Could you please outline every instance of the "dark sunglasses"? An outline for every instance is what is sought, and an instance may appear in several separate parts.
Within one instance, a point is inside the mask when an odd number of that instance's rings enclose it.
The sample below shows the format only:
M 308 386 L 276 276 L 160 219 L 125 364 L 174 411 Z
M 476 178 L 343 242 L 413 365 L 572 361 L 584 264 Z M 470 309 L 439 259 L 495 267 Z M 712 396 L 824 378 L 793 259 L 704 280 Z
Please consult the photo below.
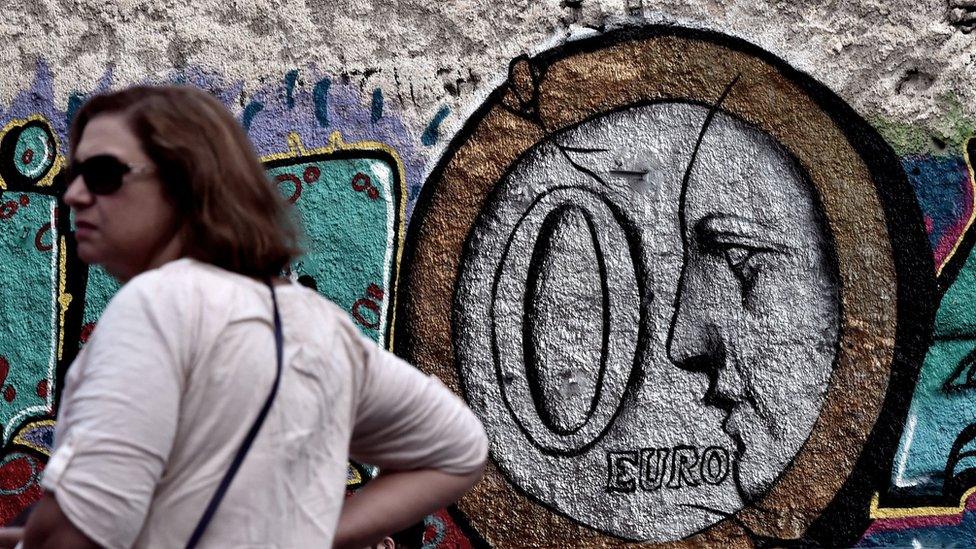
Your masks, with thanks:
M 124 176 L 129 173 L 137 174 L 148 173 L 154 170 L 153 166 L 128 164 L 111 155 L 97 155 L 89 158 L 82 162 L 72 162 L 68 168 L 67 179 L 69 183 L 79 176 L 81 176 L 88 190 L 95 195 L 106 195 L 116 192 L 122 185 Z

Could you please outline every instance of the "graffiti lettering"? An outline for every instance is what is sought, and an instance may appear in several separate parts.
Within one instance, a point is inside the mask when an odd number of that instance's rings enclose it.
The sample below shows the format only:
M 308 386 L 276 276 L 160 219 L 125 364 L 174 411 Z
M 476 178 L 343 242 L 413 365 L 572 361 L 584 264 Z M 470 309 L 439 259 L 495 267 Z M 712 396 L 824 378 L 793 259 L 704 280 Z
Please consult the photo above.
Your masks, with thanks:
M 669 489 L 679 489 L 685 487 L 695 487 L 703 484 L 718 485 L 726 479 L 731 469 L 731 461 L 729 453 L 725 448 L 710 446 L 700 452 L 695 446 L 677 446 L 673 448 L 650 448 L 637 451 L 615 451 L 607 452 L 607 461 L 608 479 L 606 488 L 609 492 L 624 493 L 633 493 L 639 489 L 645 491 L 655 491 L 665 487 Z

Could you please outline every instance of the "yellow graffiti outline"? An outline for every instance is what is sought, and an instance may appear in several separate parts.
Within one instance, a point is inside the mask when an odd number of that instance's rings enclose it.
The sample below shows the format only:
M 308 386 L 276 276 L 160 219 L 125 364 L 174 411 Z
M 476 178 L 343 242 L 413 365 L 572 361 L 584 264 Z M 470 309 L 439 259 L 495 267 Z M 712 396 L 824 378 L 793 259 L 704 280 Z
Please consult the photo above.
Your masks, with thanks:
M 67 265 L 66 238 L 62 235 L 59 240 L 60 244 L 58 252 L 59 254 L 59 295 L 58 299 L 59 307 L 59 328 L 57 357 L 58 361 L 62 361 L 65 333 L 65 318 L 69 307 L 74 297 L 66 291 L 67 279 Z
M 276 153 L 260 157 L 262 163 L 280 160 L 300 159 L 305 156 L 321 154 L 330 154 L 344 150 L 382 151 L 393 158 L 398 175 L 396 183 L 399 187 L 401 200 L 396 206 L 399 210 L 399 222 L 395 229 L 397 242 L 396 253 L 392 260 L 395 267 L 396 276 L 391 280 L 390 321 L 387 327 L 388 348 L 393 349 L 396 307 L 399 285 L 401 261 L 405 239 L 407 190 L 405 170 L 401 158 L 393 148 L 383 143 L 374 141 L 360 141 L 352 143 L 345 143 L 339 131 L 335 131 L 330 134 L 327 146 L 319 148 L 305 149 L 300 136 L 297 132 L 290 132 L 287 137 L 288 152 Z
M 10 131 L 15 128 L 22 126 L 30 122 L 39 122 L 43 123 L 51 130 L 50 134 L 54 142 L 55 151 L 53 163 L 47 172 L 45 176 L 35 183 L 33 187 L 48 187 L 52 186 L 55 175 L 59 173 L 64 163 L 63 156 L 58 153 L 61 149 L 61 145 L 51 126 L 50 122 L 46 118 L 39 114 L 31 115 L 26 118 L 13 119 L 6 124 L 0 131 L 0 141 Z M 0 191 L 8 190 L 8 186 L 2 177 L 0 177 Z
M 940 276 L 944 268 L 954 256 L 963 242 L 964 238 L 976 220 L 976 176 L 974 172 L 972 161 L 968 152 L 968 148 L 969 142 L 976 138 L 976 137 L 969 137 L 963 144 L 963 154 L 965 163 L 967 167 L 969 183 L 972 197 L 971 212 L 970 217 L 962 231 L 959 234 L 951 250 L 938 266 L 935 275 Z
M 361 474 L 358 469 L 351 464 L 347 462 L 347 476 L 346 487 L 351 487 L 349 486 L 355 487 L 360 485 L 364 482 Z M 352 475 L 348 475 L 351 470 Z
M 40 427 L 55 427 L 55 419 L 45 419 L 42 420 L 30 422 L 21 427 L 18 431 L 12 438 L 11 443 L 18 444 L 30 448 L 46 456 L 50 457 L 50 453 L 47 448 L 34 444 L 22 437 L 26 431 Z
M 970 497 L 976 494 L 976 487 L 971 487 L 961 496 L 959 505 L 955 506 L 929 506 L 898 508 L 892 507 L 880 507 L 879 500 L 879 494 L 875 491 L 870 504 L 870 513 L 869 515 L 871 519 L 890 519 L 913 518 L 931 516 L 944 516 L 959 515 L 965 511 L 967 503 Z

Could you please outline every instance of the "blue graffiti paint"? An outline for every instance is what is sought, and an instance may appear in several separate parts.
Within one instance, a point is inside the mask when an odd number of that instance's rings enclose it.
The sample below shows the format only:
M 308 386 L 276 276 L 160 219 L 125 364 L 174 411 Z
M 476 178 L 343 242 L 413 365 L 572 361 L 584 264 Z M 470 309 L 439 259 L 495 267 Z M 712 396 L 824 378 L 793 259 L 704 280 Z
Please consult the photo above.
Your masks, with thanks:
M 78 92 L 72 92 L 69 97 L 68 102 L 65 119 L 65 125 L 69 128 L 78 110 L 84 102 L 85 96 Z
M 439 136 L 439 129 L 440 125 L 450 112 L 450 110 L 446 105 L 438 111 L 422 134 L 421 139 L 422 144 L 426 146 L 431 146 L 437 143 Z
M 286 90 L 286 103 L 288 110 L 293 109 L 295 104 L 294 95 L 294 90 L 298 74 L 298 69 L 289 71 L 285 76 L 284 79 Z
M 321 127 L 329 127 L 328 103 L 329 93 L 331 82 L 328 78 L 324 78 L 315 84 L 313 92 L 313 99 L 316 119 Z
M 937 250 L 941 239 L 957 225 L 966 212 L 965 186 L 968 182 L 968 175 L 965 163 L 961 156 L 935 156 L 927 154 L 902 157 L 903 167 L 914 189 L 928 226 L 930 243 L 933 250 Z
M 259 112 L 264 109 L 264 104 L 255 100 L 249 103 L 245 108 L 242 115 L 242 124 L 246 132 L 249 130 L 253 119 L 257 114 Z
M 374 124 L 383 116 L 384 98 L 381 89 L 378 88 L 373 91 L 371 109 L 371 120 Z

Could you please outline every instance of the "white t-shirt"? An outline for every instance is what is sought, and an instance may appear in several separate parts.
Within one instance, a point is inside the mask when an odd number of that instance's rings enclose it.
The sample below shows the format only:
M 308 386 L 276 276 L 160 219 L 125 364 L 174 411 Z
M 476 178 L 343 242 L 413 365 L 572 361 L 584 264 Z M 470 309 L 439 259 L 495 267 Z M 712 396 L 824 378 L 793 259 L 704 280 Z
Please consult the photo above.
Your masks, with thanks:
M 55 438 L 55 450 L 45 470 L 41 486 L 52 492 L 70 521 L 94 541 L 108 548 L 184 546 L 270 391 L 276 369 L 271 297 L 266 284 L 190 259 L 181 259 L 137 276 L 124 285 L 105 310 L 94 333 L 67 373 Z M 362 336 L 343 310 L 310 290 L 295 284 L 276 287 L 284 335 L 284 368 L 278 394 L 264 424 L 202 539 L 201 547 L 330 547 L 343 500 L 348 457 L 389 469 L 436 468 L 445 472 L 466 473 L 476 469 L 488 454 L 482 425 L 457 397 L 434 378 L 423 374 Z

